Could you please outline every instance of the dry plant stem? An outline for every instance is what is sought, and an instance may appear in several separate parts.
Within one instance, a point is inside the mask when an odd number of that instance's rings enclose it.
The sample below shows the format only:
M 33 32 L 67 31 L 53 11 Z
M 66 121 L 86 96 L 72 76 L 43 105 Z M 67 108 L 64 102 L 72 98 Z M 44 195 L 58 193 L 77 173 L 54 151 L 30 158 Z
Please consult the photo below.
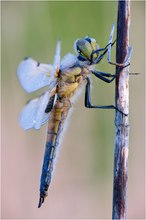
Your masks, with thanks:
M 127 170 L 128 155 L 129 135 L 129 117 L 122 114 L 116 111 L 115 123 L 115 138 L 114 161 L 114 171 L 113 194 L 113 208 L 112 219 L 126 219 L 126 199 L 128 171 Z M 130 13 L 130 0 L 125 0 L 121 1 L 119 0 L 118 5 L 117 33 L 116 63 L 124 63 L 128 52 L 129 40 L 129 35 Z M 115 98 L 116 106 L 125 113 L 129 113 L 129 67 L 121 68 L 116 66 L 116 70 L 119 74 L 116 80 L 116 93 Z

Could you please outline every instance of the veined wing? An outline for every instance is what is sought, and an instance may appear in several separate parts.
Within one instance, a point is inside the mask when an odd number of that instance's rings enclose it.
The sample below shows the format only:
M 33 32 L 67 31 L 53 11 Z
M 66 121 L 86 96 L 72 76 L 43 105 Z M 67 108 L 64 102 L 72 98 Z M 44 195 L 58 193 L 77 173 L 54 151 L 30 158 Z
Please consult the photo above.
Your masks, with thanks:
M 77 60 L 76 56 L 70 53 L 69 53 L 65 55 L 61 61 L 61 69 L 63 69 L 71 67 L 77 62 Z
M 52 96 L 51 91 L 55 86 L 57 82 L 57 78 L 55 78 L 55 73 L 59 72 L 60 64 L 60 53 L 61 47 L 60 42 L 58 42 L 56 48 L 56 50 L 54 58 L 54 64 L 53 66 L 45 64 L 39 64 L 34 60 L 31 58 L 26 59 L 20 63 L 19 67 L 18 68 L 18 76 L 21 83 L 24 89 L 28 92 L 32 92 L 44 86 L 49 85 L 49 90 L 39 97 L 31 100 L 26 104 L 21 113 L 20 119 L 20 123 L 21 127 L 25 130 L 32 128 L 39 129 L 43 123 L 44 124 L 48 119 L 50 114 L 44 112 L 46 109 L 49 101 L 51 97 Z M 49 72 L 50 73 L 50 77 L 48 77 Z
M 50 86 L 51 84 L 51 88 L 53 88 L 57 80 L 55 79 L 56 75 L 59 71 L 60 65 L 60 58 L 61 44 L 59 40 L 57 43 L 54 59 L 54 63 L 53 65 L 47 64 L 43 64 L 39 63 L 33 59 L 31 58 L 27 58 L 25 59 L 19 64 L 17 72 L 18 76 L 20 82 L 22 87 L 28 92 L 33 92 L 43 87 L 48 85 Z
M 53 67 L 51 72 L 51 76 L 50 76 L 51 78 L 49 86 L 51 90 L 54 86 L 55 86 L 57 82 L 57 78 L 56 78 L 58 75 L 60 68 L 60 57 L 61 47 L 61 43 L 62 42 L 58 41 L 56 47 L 54 58 Z
M 41 64 L 34 60 L 35 59 L 29 58 L 25 58 L 19 65 L 17 71 L 18 77 L 22 87 L 28 92 L 33 92 L 41 88 L 50 84 L 52 80 L 52 77 L 50 77 L 53 67 L 52 65 L 46 64 Z
M 62 42 L 58 41 L 56 47 L 56 49 L 54 59 L 54 65 L 53 65 L 55 68 L 55 70 L 59 69 L 57 68 L 60 67 L 60 57 L 61 47 L 61 43 Z
M 21 127 L 25 130 L 32 128 L 36 129 L 40 129 L 41 125 L 42 125 L 47 121 L 49 117 L 49 113 L 45 113 L 45 110 L 49 101 L 50 97 L 50 91 L 47 91 L 39 97 L 31 100 L 26 104 L 22 110 L 20 117 L 20 123 Z
M 58 41 L 56 47 L 54 58 L 53 68 L 51 74 L 51 76 L 57 76 L 58 72 L 59 72 L 60 64 L 60 57 L 61 47 L 61 43 L 62 42 Z

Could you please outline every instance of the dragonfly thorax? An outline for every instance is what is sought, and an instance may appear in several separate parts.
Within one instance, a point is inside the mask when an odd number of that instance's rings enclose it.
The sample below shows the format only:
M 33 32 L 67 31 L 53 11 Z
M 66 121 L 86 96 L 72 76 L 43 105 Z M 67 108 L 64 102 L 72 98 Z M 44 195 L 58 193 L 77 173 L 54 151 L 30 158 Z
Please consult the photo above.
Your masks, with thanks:
M 95 39 L 93 38 L 91 38 L 87 36 L 84 38 L 82 38 L 75 41 L 74 48 L 78 55 L 78 60 L 81 61 L 85 62 L 86 61 L 90 63 L 91 64 L 93 64 L 95 59 L 97 59 L 98 55 L 98 53 L 94 53 L 93 55 L 93 51 L 97 50 L 99 47 Z

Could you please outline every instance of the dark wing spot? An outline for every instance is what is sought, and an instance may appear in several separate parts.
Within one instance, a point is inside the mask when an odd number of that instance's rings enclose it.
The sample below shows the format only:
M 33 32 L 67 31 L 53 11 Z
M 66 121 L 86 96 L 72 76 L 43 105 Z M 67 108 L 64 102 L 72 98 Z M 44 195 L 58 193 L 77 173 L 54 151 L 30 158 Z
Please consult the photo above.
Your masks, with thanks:
M 54 104 L 55 94 L 54 96 L 50 97 L 49 101 L 45 110 L 45 113 L 49 113 L 52 109 Z
M 41 65 L 39 64 L 41 63 L 37 62 L 37 66 Z
M 29 58 L 30 57 L 25 57 L 24 60 L 28 60 Z

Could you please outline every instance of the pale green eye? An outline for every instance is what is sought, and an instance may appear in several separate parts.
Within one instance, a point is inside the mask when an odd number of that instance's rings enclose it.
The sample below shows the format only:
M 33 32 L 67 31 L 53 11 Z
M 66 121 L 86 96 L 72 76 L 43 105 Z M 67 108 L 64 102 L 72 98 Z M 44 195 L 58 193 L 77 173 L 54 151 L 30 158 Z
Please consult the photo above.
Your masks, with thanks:
M 75 42 L 75 49 L 80 56 L 84 59 L 87 60 L 85 59 L 90 60 L 91 58 L 91 56 L 92 52 L 98 48 L 98 46 L 95 39 L 93 38 L 91 38 L 87 36 L 87 37 L 80 39 Z M 97 55 L 98 54 L 94 54 L 94 59 L 96 59 Z
M 76 46 L 78 53 L 87 58 L 87 59 L 91 59 L 90 58 L 92 52 L 92 48 L 91 45 L 88 41 L 84 39 L 81 39 L 76 42 Z

